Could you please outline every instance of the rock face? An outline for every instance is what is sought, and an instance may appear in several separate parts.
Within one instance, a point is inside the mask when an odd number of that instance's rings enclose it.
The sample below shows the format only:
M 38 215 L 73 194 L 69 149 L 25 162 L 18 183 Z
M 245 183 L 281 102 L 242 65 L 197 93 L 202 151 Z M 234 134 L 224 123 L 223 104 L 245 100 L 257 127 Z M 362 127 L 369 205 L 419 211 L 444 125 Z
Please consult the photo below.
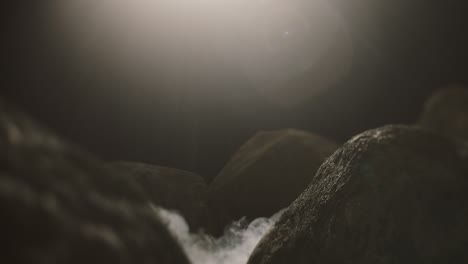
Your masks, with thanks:
M 310 186 L 288 209 L 274 228 L 257 246 L 248 263 L 253 264 L 294 263 L 358 263 L 362 264 L 391 263 L 409 264 L 420 263 L 468 263 L 468 253 L 466 247 L 468 240 L 468 151 L 466 146 L 421 129 L 401 126 L 389 126 L 366 132 L 352 139 L 336 152 L 322 165 Z
M 141 263 L 189 263 L 180 248 L 157 217 L 153 209 L 148 206 L 148 199 L 135 181 L 106 168 L 103 164 L 89 155 L 63 142 L 28 118 L 0 101 L 0 208 L 2 216 L 0 220 L 2 253 L 0 257 L 0 263 L 45 263 L 107 263 L 111 264 L 120 263 L 136 264 Z
M 419 123 L 422 126 L 436 131 L 445 135 L 465 139 L 463 140 L 468 140 L 468 88 L 460 86 L 454 86 L 436 92 L 426 103 L 424 110 L 420 118 Z
M 289 129 L 272 132 L 261 132 L 257 134 L 241 147 L 210 185 L 210 204 L 220 217 L 220 227 L 228 222 L 245 216 L 251 218 L 270 216 L 287 206 L 296 199 L 299 194 L 306 189 L 308 185 L 325 158 L 333 153 L 337 149 L 337 145 L 328 140 L 306 132 Z
M 191 228 L 195 230 L 205 225 L 208 217 L 207 200 L 207 186 L 203 178 L 196 174 L 182 170 L 133 162 L 115 162 L 110 165 L 120 172 L 127 174 L 129 177 L 133 177 L 142 187 L 154 203 L 167 209 L 179 211 L 188 222 Z

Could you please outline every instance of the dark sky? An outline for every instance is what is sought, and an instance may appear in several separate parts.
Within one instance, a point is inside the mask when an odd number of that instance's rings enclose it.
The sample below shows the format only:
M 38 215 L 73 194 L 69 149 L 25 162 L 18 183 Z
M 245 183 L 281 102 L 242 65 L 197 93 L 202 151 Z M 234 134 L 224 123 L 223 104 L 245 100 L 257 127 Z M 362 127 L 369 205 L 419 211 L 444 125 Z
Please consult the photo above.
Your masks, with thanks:
M 187 79 L 186 75 L 170 77 L 181 80 L 187 90 L 180 89 L 169 97 L 160 91 L 172 85 L 163 66 L 154 69 L 152 82 L 123 80 L 111 69 L 97 69 L 74 65 L 68 61 L 70 51 L 64 47 L 50 46 L 43 21 L 45 1 L 18 1 L 2 9 L 2 59 L 6 68 L 2 77 L 2 95 L 28 111 L 31 115 L 73 142 L 82 146 L 106 160 L 134 160 L 195 171 L 211 180 L 238 147 L 257 131 L 294 127 L 311 131 L 342 142 L 359 132 L 390 123 L 411 123 L 416 120 L 425 99 L 437 88 L 452 83 L 468 84 L 468 23 L 464 1 L 396 1 L 334 0 L 334 4 L 341 10 L 351 30 L 354 50 L 354 61 L 348 74 L 339 82 L 308 98 L 302 104 L 291 106 L 279 105 L 265 99 L 253 88 L 253 84 L 233 69 L 222 69 L 207 77 Z M 307 86 L 307 73 L 290 81 L 292 85 L 297 82 Z

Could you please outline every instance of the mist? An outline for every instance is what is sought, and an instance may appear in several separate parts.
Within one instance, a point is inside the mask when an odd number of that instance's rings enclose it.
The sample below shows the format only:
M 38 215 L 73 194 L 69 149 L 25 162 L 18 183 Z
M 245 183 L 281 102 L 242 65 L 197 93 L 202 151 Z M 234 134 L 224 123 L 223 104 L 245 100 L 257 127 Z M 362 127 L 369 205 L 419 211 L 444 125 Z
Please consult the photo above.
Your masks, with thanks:
M 266 100 L 283 105 L 295 105 L 337 83 L 347 75 L 352 62 L 353 48 L 349 29 L 344 17 L 336 7 L 324 0 L 265 1 L 229 0 L 218 1 L 214 0 L 135 0 L 130 2 L 119 0 L 84 0 L 80 1 L 66 0 L 51 0 L 47 15 L 50 24 L 62 26 L 50 29 L 53 43 L 66 50 L 69 64 L 78 65 L 88 71 L 93 68 L 98 72 L 110 72 L 122 79 L 136 82 L 135 86 L 141 86 L 142 81 L 148 86 L 147 90 L 155 89 L 163 97 L 179 97 L 188 93 L 197 100 L 208 101 L 232 96 L 228 94 L 242 95 L 239 89 L 228 88 L 232 78 L 240 78 Z M 291 81 L 305 76 L 314 84 L 303 85 L 301 81 L 293 83 Z M 168 85 L 162 89 L 161 81 Z
M 255 247 L 265 234 L 267 234 L 282 215 L 285 209 L 281 210 L 270 218 L 258 218 L 249 223 L 243 218 L 227 226 L 223 235 L 219 238 L 215 238 L 202 232 L 196 233 L 190 233 L 188 224 L 184 218 L 176 212 L 167 210 L 159 207 L 153 207 L 165 225 L 166 224 L 170 232 L 179 243 L 192 264 L 246 264 Z

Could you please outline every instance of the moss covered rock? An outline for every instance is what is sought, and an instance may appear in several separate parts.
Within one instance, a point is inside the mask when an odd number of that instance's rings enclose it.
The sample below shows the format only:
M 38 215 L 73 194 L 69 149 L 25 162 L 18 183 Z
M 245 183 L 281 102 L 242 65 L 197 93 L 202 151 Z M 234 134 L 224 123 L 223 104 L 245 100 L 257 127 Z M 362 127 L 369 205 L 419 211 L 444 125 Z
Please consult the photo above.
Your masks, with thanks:
M 401 264 L 428 263 L 466 263 L 468 259 L 466 248 L 468 240 L 468 149 L 466 145 L 418 128 L 399 126 L 388 126 L 366 132 L 352 139 L 337 151 L 322 165 L 310 186 L 289 208 L 271 232 L 262 239 L 249 260 L 248 264 L 311 263 L 339 263 L 382 264 L 397 263 Z

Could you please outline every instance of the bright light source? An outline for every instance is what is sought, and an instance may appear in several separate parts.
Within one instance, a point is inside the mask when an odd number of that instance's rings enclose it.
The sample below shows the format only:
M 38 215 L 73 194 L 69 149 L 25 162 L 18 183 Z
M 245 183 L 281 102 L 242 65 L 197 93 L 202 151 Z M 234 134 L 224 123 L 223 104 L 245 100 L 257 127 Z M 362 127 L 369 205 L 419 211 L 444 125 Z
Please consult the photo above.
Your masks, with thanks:
M 56 0 L 65 23 L 74 25 L 77 38 L 73 45 L 80 43 L 83 48 L 113 59 L 120 58 L 120 63 L 140 71 L 151 71 L 151 65 L 166 63 L 167 68 L 177 72 L 191 71 L 199 73 L 203 69 L 209 71 L 221 65 L 239 69 L 254 83 L 259 84 L 275 85 L 283 93 L 289 92 L 278 86 L 284 82 L 311 73 L 315 79 L 311 89 L 288 87 L 290 95 L 297 99 L 304 97 L 293 95 L 303 90 L 319 90 L 337 81 L 346 72 L 351 60 L 351 44 L 345 23 L 339 13 L 325 0 L 134 0 Z M 275 93 L 273 88 L 267 93 Z

